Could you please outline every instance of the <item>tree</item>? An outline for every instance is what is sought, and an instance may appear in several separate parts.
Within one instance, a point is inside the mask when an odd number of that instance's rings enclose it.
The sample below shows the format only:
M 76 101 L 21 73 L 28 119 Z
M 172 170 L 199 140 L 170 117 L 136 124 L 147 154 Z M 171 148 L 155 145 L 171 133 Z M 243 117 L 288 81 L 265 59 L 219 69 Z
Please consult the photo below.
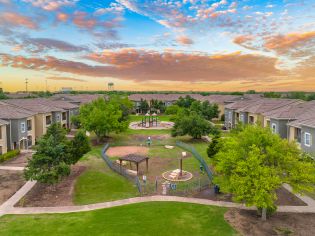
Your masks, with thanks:
M 220 140 L 220 136 L 219 135 L 215 135 L 212 139 L 207 149 L 207 154 L 209 158 L 213 158 L 220 150 L 221 146 L 219 140 Z
M 190 108 L 193 102 L 196 101 L 196 100 L 188 95 L 185 98 L 181 97 L 177 100 L 175 104 L 179 106 L 179 107 Z
M 281 98 L 282 94 L 281 96 L 281 93 L 273 92 L 265 92 L 264 95 L 264 97 L 269 98 Z
M 58 124 L 52 124 L 49 128 L 46 134 L 40 139 L 36 148 L 36 152 L 33 156 L 29 161 L 24 172 L 24 175 L 27 180 L 36 180 L 42 183 L 53 184 L 59 182 L 61 178 L 70 174 L 70 166 L 66 163 L 68 146 L 63 128 Z
M 304 157 L 296 144 L 282 139 L 277 135 L 272 133 L 270 129 L 251 125 L 240 128 L 238 132 L 231 133 L 231 136 L 220 140 L 221 148 L 214 158 L 215 170 L 217 175 L 214 179 L 214 182 L 219 185 L 222 192 L 232 193 L 235 201 L 243 202 L 248 206 L 255 206 L 261 210 L 262 219 L 266 219 L 267 210 L 275 210 L 276 190 L 284 183 L 290 184 L 296 192 L 308 191 L 312 191 L 315 180 L 315 175 L 314 162 Z
M 210 133 L 216 133 L 217 129 L 201 116 L 194 112 L 191 112 L 188 116 L 184 116 L 178 115 L 175 121 L 174 128 L 173 126 L 172 132 L 172 136 L 174 137 L 178 136 L 189 135 L 196 139 L 200 139 L 202 136 L 207 135 Z
M 177 105 L 173 104 L 175 105 L 171 105 L 167 107 L 165 113 L 168 115 L 175 115 L 180 111 L 178 110 L 183 109 Z
M 218 118 L 219 114 L 219 109 L 217 104 L 210 104 L 209 101 L 199 102 L 201 101 L 193 101 L 190 107 L 190 110 L 195 112 L 203 117 L 207 120 L 211 121 L 214 118 Z
M 115 95 L 112 95 L 110 98 L 110 100 L 112 103 L 116 103 L 117 106 L 119 106 L 122 112 L 122 116 L 120 120 L 121 121 L 127 121 L 129 119 L 129 115 L 131 114 L 133 106 L 133 103 L 127 98 L 129 97 L 123 97 Z
M 140 101 L 140 105 L 139 108 L 141 111 L 141 113 L 145 113 L 148 112 L 149 108 L 150 108 L 148 102 L 145 100 L 141 99 Z
M 71 142 L 69 152 L 70 155 L 68 159 L 66 160 L 67 164 L 74 164 L 78 162 L 85 154 L 91 150 L 89 138 L 86 135 L 84 131 L 80 130 L 76 133 L 76 134 L 74 138 Z
M 105 101 L 103 98 L 99 98 L 91 103 L 81 106 L 80 111 L 79 118 L 82 128 L 90 132 L 94 132 L 97 137 L 97 141 L 99 142 L 101 138 L 105 137 L 111 132 L 117 132 L 115 133 L 121 132 L 127 129 L 128 125 L 128 120 L 123 119 L 123 112 L 121 108 L 121 104 L 114 100 Z
M 86 136 L 83 132 L 79 131 L 75 136 L 74 140 L 70 141 L 66 138 L 64 130 L 59 123 L 56 123 L 51 125 L 48 129 L 46 134 L 40 139 L 36 148 L 36 152 L 31 159 L 29 159 L 28 163 L 24 171 L 24 175 L 27 180 L 36 180 L 41 183 L 52 184 L 58 183 L 62 178 L 70 174 L 70 168 L 71 164 L 75 164 L 85 153 L 89 151 L 89 144 L 88 140 Z

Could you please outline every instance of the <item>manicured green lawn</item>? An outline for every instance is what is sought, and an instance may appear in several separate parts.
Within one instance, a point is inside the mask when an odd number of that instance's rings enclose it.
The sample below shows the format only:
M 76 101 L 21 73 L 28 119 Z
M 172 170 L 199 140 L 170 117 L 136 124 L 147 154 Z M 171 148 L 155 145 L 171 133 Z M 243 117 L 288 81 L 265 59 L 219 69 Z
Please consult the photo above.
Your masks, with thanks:
M 87 167 L 87 170 L 82 174 L 78 178 L 75 185 L 74 191 L 73 202 L 77 205 L 89 204 L 94 203 L 109 201 L 133 197 L 138 196 L 138 191 L 135 185 L 131 182 L 122 176 L 112 171 L 106 164 L 101 157 L 100 154 L 102 148 L 99 147 L 94 148 L 80 160 L 81 164 Z
M 88 212 L 63 214 L 22 215 L 9 215 L 0 218 L 0 235 L 30 235 L 34 236 L 39 235 L 91 235 L 95 236 L 99 235 L 114 236 L 192 236 L 223 236 L 238 235 L 235 231 L 224 219 L 225 208 L 192 204 L 168 202 L 153 202 L 145 203 L 135 204 Z

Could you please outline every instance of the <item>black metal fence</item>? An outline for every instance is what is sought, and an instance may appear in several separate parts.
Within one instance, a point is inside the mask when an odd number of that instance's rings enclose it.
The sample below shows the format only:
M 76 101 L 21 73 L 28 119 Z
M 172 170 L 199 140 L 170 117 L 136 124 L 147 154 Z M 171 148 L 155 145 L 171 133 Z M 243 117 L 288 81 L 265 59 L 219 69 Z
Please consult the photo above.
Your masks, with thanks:
M 128 173 L 127 170 L 114 162 L 107 156 L 106 151 L 108 150 L 109 146 L 109 145 L 107 142 L 102 150 L 102 151 L 101 155 L 103 159 L 110 168 L 111 169 L 117 173 L 123 176 L 131 181 L 135 183 L 140 194 L 142 192 L 141 185 L 138 176 L 135 176 Z
M 195 148 L 187 144 L 180 141 L 177 141 L 176 144 L 177 146 L 190 152 L 191 152 L 194 157 L 199 161 L 206 173 L 210 181 L 212 181 L 212 177 L 213 177 L 212 173 L 208 165 L 204 159 L 201 156 L 195 149 Z

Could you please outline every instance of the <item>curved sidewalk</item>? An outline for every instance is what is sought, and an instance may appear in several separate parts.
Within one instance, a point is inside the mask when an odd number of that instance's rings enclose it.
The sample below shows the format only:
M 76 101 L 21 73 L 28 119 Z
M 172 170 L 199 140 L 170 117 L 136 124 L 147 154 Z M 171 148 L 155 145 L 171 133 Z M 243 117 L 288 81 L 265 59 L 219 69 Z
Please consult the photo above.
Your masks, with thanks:
M 127 205 L 136 203 L 151 202 L 175 202 L 192 203 L 204 205 L 217 206 L 222 207 L 244 209 L 251 210 L 255 210 L 254 206 L 249 208 L 242 204 L 240 204 L 229 202 L 215 201 L 204 199 L 191 198 L 171 196 L 161 196 L 157 196 L 141 197 L 131 198 L 127 199 L 88 205 L 76 206 L 54 207 L 34 207 L 18 208 L 14 207 L 10 208 L 7 208 L 4 214 L 33 214 L 56 213 L 61 213 L 82 212 L 119 206 Z M 277 212 L 306 213 L 315 213 L 315 207 L 307 206 L 279 206 Z

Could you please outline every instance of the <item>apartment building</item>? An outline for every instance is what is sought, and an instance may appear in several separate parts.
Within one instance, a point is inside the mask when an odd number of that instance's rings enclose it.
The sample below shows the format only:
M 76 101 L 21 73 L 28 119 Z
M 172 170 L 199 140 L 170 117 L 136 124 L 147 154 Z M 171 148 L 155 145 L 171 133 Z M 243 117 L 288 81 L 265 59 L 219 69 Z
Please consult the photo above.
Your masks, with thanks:
M 22 108 L 35 114 L 34 116 L 35 118 L 35 139 L 34 141 L 38 140 L 40 137 L 46 133 L 47 129 L 52 123 L 59 122 L 61 123 L 62 115 L 62 113 L 66 111 L 64 110 L 51 105 L 45 104 L 40 103 L 39 100 L 35 99 L 11 99 L 9 100 L 5 100 L 4 102 L 13 106 L 20 108 Z
M 0 103 L 0 119 L 5 121 L 5 129 L 3 125 L 1 126 L 2 136 L 2 145 L 6 142 L 6 149 L 3 145 L 3 150 L 6 151 L 17 149 L 21 149 L 23 150 L 29 148 L 35 144 L 35 113 L 26 109 L 14 106 L 1 102 Z M 6 141 L 4 140 L 6 137 Z

